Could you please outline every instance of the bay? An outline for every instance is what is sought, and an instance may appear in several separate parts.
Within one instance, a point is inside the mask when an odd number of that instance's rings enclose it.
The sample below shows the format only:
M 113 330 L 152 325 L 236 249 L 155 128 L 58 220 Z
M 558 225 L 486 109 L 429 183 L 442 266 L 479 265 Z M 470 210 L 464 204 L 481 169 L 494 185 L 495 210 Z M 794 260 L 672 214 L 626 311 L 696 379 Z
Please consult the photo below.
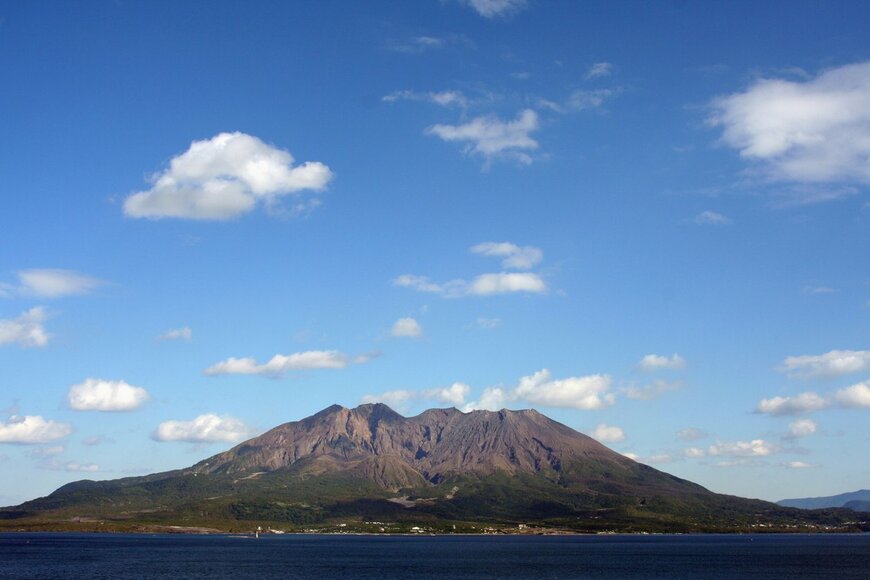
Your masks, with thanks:
M 870 578 L 870 535 L 741 535 L 457 536 L 266 535 L 259 538 L 225 535 L 203 536 L 175 534 L 159 535 L 49 533 L 0 533 L 0 577 L 9 578 L 470 578 L 727 578 L 750 577 L 779 578 Z

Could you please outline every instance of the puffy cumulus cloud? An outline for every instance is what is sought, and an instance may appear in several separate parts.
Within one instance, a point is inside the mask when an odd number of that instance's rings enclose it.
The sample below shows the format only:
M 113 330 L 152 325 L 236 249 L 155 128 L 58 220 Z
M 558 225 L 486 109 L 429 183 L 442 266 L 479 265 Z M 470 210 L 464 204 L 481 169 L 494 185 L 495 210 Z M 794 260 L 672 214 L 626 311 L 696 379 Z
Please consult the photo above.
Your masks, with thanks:
M 376 403 L 383 403 L 395 409 L 401 410 L 405 410 L 407 404 L 420 396 L 420 393 L 410 390 L 394 390 L 376 394 L 367 394 L 362 397 L 361 402 L 365 404 Z
M 582 410 L 600 409 L 612 405 L 615 401 L 614 395 L 608 392 L 612 381 L 608 375 L 592 375 L 559 379 L 553 379 L 549 370 L 544 369 L 531 375 L 521 378 L 519 384 L 513 393 L 514 398 L 549 407 L 572 408 Z
M 713 126 L 722 127 L 724 143 L 740 152 L 741 157 L 760 164 L 767 176 L 773 179 L 801 183 L 819 183 L 851 181 L 870 184 L 870 165 L 866 162 L 870 154 L 870 61 L 830 69 L 809 80 L 760 79 L 753 83 L 747 90 L 715 99 L 712 104 L 713 111 L 709 121 Z
M 182 328 L 171 329 L 157 337 L 160 340 L 179 340 L 188 341 L 192 340 L 192 330 L 188 327 L 180 327 Z
M 678 354 L 676 353 L 669 357 L 655 354 L 645 355 L 636 366 L 642 371 L 651 372 L 661 370 L 677 370 L 685 368 L 687 362 Z
M 0 283 L 0 297 L 11 297 L 15 295 L 28 296 L 35 296 L 45 298 L 59 298 L 64 296 L 88 294 L 97 288 L 105 284 L 105 281 L 71 270 L 59 269 L 30 269 L 17 272 L 18 284 Z
M 870 371 L 870 350 L 859 351 L 847 350 L 833 350 L 820 355 L 805 355 L 788 357 L 782 362 L 781 370 L 792 377 L 805 379 L 834 377 L 854 373 Z
M 817 430 L 817 425 L 812 419 L 800 419 L 790 423 L 789 426 L 788 436 L 791 438 L 796 438 L 805 437 L 814 434 Z
M 709 435 L 702 430 L 694 427 L 688 427 L 677 432 L 678 439 L 685 441 L 695 441 L 707 438 Z
M 203 373 L 208 376 L 240 374 L 245 375 L 259 375 L 279 377 L 288 372 L 318 369 L 339 369 L 347 367 L 352 362 L 359 364 L 370 361 L 372 357 L 365 355 L 361 358 L 357 357 L 352 360 L 348 355 L 336 350 L 323 351 L 319 350 L 312 350 L 285 355 L 277 354 L 264 364 L 258 364 L 254 358 L 236 358 L 232 357 L 208 367 Z
M 609 392 L 612 381 L 611 377 L 604 375 L 592 375 L 554 379 L 548 369 L 542 370 L 520 379 L 517 386 L 511 389 L 499 386 L 486 388 L 478 400 L 469 403 L 462 409 L 466 411 L 477 410 L 499 410 L 512 403 L 523 403 L 548 407 L 567 408 L 582 410 L 592 410 L 606 407 L 615 403 L 615 396 Z
M 212 138 L 193 142 L 187 151 L 173 158 L 168 169 L 154 176 L 151 189 L 131 194 L 124 202 L 124 212 L 128 217 L 157 219 L 168 218 L 182 218 L 206 220 L 224 220 L 234 218 L 252 210 L 257 203 L 274 204 L 283 196 L 306 191 L 323 191 L 334 175 L 324 163 L 310 162 L 294 165 L 294 158 L 289 152 L 268 145 L 256 137 L 239 132 L 219 134 Z
M 470 402 L 462 408 L 463 412 L 469 412 L 475 410 L 482 410 L 497 411 L 503 408 L 510 402 L 514 400 L 513 394 L 501 387 L 487 387 L 477 401 Z
M 683 456 L 687 458 L 700 458 L 705 456 L 706 452 L 701 448 L 695 447 L 691 447 L 683 450 Z
M 428 389 L 419 391 L 409 390 L 396 390 L 388 391 L 378 394 L 367 394 L 362 399 L 362 403 L 384 403 L 399 410 L 406 410 L 410 403 L 417 401 L 432 401 L 457 407 L 463 405 L 471 390 L 470 386 L 461 382 L 457 382 L 448 387 Z
M 481 296 L 522 292 L 527 293 L 545 293 L 548 289 L 546 283 L 538 274 L 532 273 L 501 272 L 478 275 L 468 286 L 468 294 Z
M 716 226 L 729 225 L 733 223 L 731 219 L 720 213 L 710 210 L 706 210 L 696 215 L 693 219 L 694 223 L 698 225 L 712 225 Z
M 527 4 L 527 0 L 460 0 L 460 2 L 472 8 L 480 15 L 486 18 L 506 17 L 514 14 L 526 8 Z
M 0 421 L 0 443 L 23 444 L 44 444 L 64 438 L 71 434 L 73 429 L 71 424 L 47 420 L 40 416 L 23 416 L 13 415 L 6 421 Z
M 532 272 L 500 272 L 480 274 L 470 281 L 458 278 L 443 283 L 435 282 L 428 277 L 409 274 L 404 274 L 393 279 L 392 283 L 397 286 L 409 288 L 422 292 L 437 294 L 445 298 L 458 298 L 466 296 L 484 296 L 513 293 L 546 293 L 549 287 L 540 275 Z M 533 246 L 522 247 L 509 242 L 483 242 L 470 248 L 471 253 L 502 258 L 502 266 L 511 269 L 527 270 L 538 264 L 543 258 L 543 251 Z
M 241 421 L 228 415 L 220 416 L 213 414 L 203 414 L 190 421 L 183 421 L 171 420 L 160 423 L 152 435 L 153 439 L 163 442 L 168 441 L 175 441 L 199 443 L 220 442 L 235 442 L 253 434 L 253 430 Z
M 453 107 L 466 108 L 469 104 L 469 100 L 461 91 L 453 90 L 434 92 L 420 92 L 409 90 L 395 91 L 381 98 L 382 101 L 391 103 L 399 101 L 409 101 L 426 102 L 438 105 L 444 107 Z
M 138 409 L 150 400 L 150 396 L 144 388 L 131 385 L 122 380 L 113 381 L 94 378 L 88 378 L 81 383 L 72 386 L 68 393 L 68 403 L 72 409 L 80 411 L 106 411 L 111 412 L 132 411 Z
M 391 331 L 391 335 L 395 337 L 417 338 L 423 335 L 423 331 L 422 327 L 415 318 L 408 317 L 397 319 L 397 321 L 393 324 Z
M 679 381 L 668 381 L 660 379 L 639 387 L 633 386 L 625 389 L 625 396 L 630 399 L 641 400 L 651 400 L 657 398 L 670 391 L 678 390 L 683 384 Z
M 592 431 L 591 436 L 602 443 L 612 443 L 624 441 L 626 438 L 624 431 L 620 427 L 612 426 L 603 423 L 596 426 L 594 430 Z
M 495 160 L 501 158 L 513 159 L 523 164 L 530 164 L 533 158 L 526 152 L 538 149 L 539 144 L 530 134 L 539 129 L 539 122 L 537 113 L 529 108 L 521 112 L 514 121 L 504 121 L 493 115 L 478 117 L 462 125 L 450 125 L 442 124 L 434 125 L 426 129 L 426 134 L 436 136 L 445 141 L 467 142 L 464 152 L 468 154 L 481 155 L 488 164 Z
M 870 382 L 863 382 L 836 391 L 833 398 L 835 403 L 841 407 L 850 408 L 870 408 Z
M 16 344 L 22 347 L 42 347 L 48 344 L 51 335 L 45 329 L 43 324 L 48 317 L 44 307 L 35 307 L 23 313 L 14 319 L 0 319 L 0 346 L 11 344 Z
M 710 456 L 756 457 L 768 456 L 779 451 L 779 447 L 772 443 L 761 439 L 756 439 L 749 441 L 719 442 L 709 446 L 707 451 Z
M 792 397 L 786 397 L 778 396 L 768 399 L 764 399 L 759 402 L 756 409 L 758 412 L 773 415 L 793 415 L 823 409 L 828 406 L 828 402 L 821 396 L 814 392 L 805 392 Z
M 612 74 L 613 66 L 610 62 L 599 62 L 591 65 L 586 74 L 586 80 L 590 79 L 609 76 Z
M 543 253 L 540 249 L 533 246 L 529 246 L 521 247 L 515 244 L 508 242 L 484 242 L 474 246 L 470 250 L 471 252 L 485 256 L 503 257 L 502 264 L 503 268 L 526 270 L 530 269 L 542 261 L 543 257 Z
M 470 393 L 471 389 L 469 385 L 459 382 L 455 382 L 449 387 L 439 389 L 435 389 L 428 391 L 428 395 L 443 403 L 458 407 L 463 404 Z

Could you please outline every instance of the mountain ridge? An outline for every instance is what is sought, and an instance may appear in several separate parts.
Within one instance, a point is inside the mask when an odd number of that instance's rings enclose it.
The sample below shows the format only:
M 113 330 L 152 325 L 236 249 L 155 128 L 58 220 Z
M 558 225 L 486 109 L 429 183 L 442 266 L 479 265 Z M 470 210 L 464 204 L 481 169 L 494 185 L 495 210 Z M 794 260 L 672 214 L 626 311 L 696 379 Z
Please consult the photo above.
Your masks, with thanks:
M 115 480 L 71 482 L 47 496 L 0 510 L 0 527 L 30 526 L 36 529 L 80 529 L 83 521 L 125 530 L 145 530 L 167 525 L 200 526 L 226 530 L 246 529 L 253 521 L 292 530 L 326 530 L 349 525 L 356 531 L 372 531 L 365 522 L 392 522 L 394 532 L 424 525 L 433 530 L 476 531 L 484 525 L 511 526 L 533 523 L 539 527 L 577 531 L 740 531 L 781 529 L 795 531 L 852 530 L 859 526 L 852 511 L 805 512 L 765 502 L 713 493 L 701 486 L 637 462 L 534 410 L 473 411 L 465 413 L 454 408 L 430 409 L 407 419 L 384 404 L 376 403 L 349 409 L 336 404 L 302 420 L 287 422 L 183 469 Z

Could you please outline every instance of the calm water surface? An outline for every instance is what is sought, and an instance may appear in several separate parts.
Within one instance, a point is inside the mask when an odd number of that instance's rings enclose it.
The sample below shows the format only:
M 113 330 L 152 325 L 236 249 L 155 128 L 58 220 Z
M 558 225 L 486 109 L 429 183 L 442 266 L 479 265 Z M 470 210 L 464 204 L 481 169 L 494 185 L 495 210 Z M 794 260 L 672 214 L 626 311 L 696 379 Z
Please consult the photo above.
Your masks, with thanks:
M 870 535 L 771 535 L 498 537 L 474 536 L 408 537 L 400 536 L 319 536 L 289 535 L 254 538 L 227 536 L 20 533 L 0 535 L 0 577 L 5 578 L 310 578 L 675 578 L 870 578 Z

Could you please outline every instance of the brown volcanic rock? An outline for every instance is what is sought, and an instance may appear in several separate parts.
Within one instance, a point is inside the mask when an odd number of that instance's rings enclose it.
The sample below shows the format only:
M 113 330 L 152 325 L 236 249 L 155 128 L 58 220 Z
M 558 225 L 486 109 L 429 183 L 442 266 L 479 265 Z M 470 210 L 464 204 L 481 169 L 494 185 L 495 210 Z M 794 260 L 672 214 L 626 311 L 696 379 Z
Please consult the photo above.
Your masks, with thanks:
M 262 471 L 271 472 L 293 467 L 303 461 L 305 470 L 313 473 L 329 471 L 348 471 L 388 489 L 411 487 L 428 481 L 437 484 L 452 475 L 486 476 L 495 473 L 547 473 L 556 478 L 566 464 L 591 463 L 599 470 L 629 473 L 637 469 L 638 464 L 608 449 L 596 441 L 532 410 L 462 413 L 454 408 L 428 410 L 415 417 L 405 418 L 383 404 L 365 404 L 352 410 L 334 405 L 304 420 L 284 424 L 194 466 L 196 472 L 238 474 Z

